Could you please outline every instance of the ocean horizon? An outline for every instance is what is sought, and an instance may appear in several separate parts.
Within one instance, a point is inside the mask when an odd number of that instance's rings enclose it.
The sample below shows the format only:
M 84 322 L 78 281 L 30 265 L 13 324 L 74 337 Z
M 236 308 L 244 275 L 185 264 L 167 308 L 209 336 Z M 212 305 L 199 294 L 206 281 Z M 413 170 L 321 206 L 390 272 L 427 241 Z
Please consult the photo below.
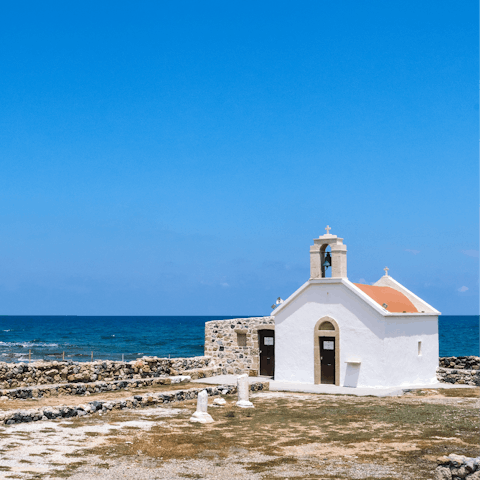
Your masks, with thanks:
M 27 362 L 30 350 L 32 361 L 41 360 L 57 360 L 62 359 L 76 361 L 90 361 L 93 352 L 93 360 L 120 360 L 131 361 L 143 356 L 172 357 L 184 357 L 201 356 L 204 352 L 204 327 L 206 321 L 249 317 L 235 316 L 0 316 L 0 361 L 9 362 Z M 479 336 L 479 327 L 480 319 L 479 315 L 465 316 L 441 315 L 439 319 L 439 344 L 440 356 L 459 356 L 480 355 Z

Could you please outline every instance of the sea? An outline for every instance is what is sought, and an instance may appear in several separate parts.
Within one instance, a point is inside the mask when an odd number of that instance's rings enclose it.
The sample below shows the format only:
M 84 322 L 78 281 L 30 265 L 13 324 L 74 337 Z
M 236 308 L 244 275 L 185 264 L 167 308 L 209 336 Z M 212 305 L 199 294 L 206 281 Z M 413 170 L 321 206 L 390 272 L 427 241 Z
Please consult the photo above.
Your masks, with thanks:
M 0 361 L 9 362 L 28 362 L 30 353 L 30 360 L 55 360 L 90 361 L 92 357 L 96 360 L 134 360 L 143 356 L 174 357 L 188 357 L 204 355 L 204 327 L 206 321 L 246 317 L 236 316 L 0 316 Z M 449 316 L 441 315 L 439 319 L 439 342 L 440 356 L 458 356 L 479 355 L 479 316 Z

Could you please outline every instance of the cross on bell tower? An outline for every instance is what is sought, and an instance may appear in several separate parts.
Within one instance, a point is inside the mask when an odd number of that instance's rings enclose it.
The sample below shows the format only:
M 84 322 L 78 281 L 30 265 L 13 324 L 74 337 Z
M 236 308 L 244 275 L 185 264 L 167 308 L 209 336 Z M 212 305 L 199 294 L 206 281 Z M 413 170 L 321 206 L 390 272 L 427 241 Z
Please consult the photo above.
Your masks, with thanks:
M 327 233 L 314 240 L 314 244 L 310 248 L 310 278 L 315 279 L 326 278 L 326 270 L 325 261 L 328 259 L 326 249 L 329 245 L 331 249 L 329 262 L 331 263 L 332 273 L 332 277 L 347 278 L 347 271 L 346 254 L 347 250 L 346 245 L 343 244 L 343 239 L 329 233 L 331 229 L 328 224 L 325 229 Z

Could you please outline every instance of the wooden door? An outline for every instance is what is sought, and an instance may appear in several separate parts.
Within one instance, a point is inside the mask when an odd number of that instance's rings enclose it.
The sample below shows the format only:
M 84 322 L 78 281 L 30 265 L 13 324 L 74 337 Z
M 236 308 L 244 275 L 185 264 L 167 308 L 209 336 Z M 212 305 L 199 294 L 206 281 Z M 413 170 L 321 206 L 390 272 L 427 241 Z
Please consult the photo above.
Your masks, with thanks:
M 260 375 L 269 376 L 274 376 L 274 330 L 258 330 L 259 339 L 260 361 Z
M 320 345 L 320 352 L 321 374 L 321 384 L 335 384 L 335 337 L 319 337 Z

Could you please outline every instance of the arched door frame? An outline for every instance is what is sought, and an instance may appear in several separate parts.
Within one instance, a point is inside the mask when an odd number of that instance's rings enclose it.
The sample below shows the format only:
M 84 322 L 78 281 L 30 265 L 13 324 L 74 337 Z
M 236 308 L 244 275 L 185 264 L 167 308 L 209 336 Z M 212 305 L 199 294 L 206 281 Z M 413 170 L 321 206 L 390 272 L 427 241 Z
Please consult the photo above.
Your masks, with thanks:
M 328 316 L 321 317 L 315 325 L 314 332 L 314 384 L 321 384 L 321 371 L 320 350 L 319 337 L 335 337 L 335 385 L 340 387 L 340 352 L 339 329 L 337 322 L 332 318 Z M 323 322 L 329 322 L 334 326 L 334 330 L 318 330 Z

